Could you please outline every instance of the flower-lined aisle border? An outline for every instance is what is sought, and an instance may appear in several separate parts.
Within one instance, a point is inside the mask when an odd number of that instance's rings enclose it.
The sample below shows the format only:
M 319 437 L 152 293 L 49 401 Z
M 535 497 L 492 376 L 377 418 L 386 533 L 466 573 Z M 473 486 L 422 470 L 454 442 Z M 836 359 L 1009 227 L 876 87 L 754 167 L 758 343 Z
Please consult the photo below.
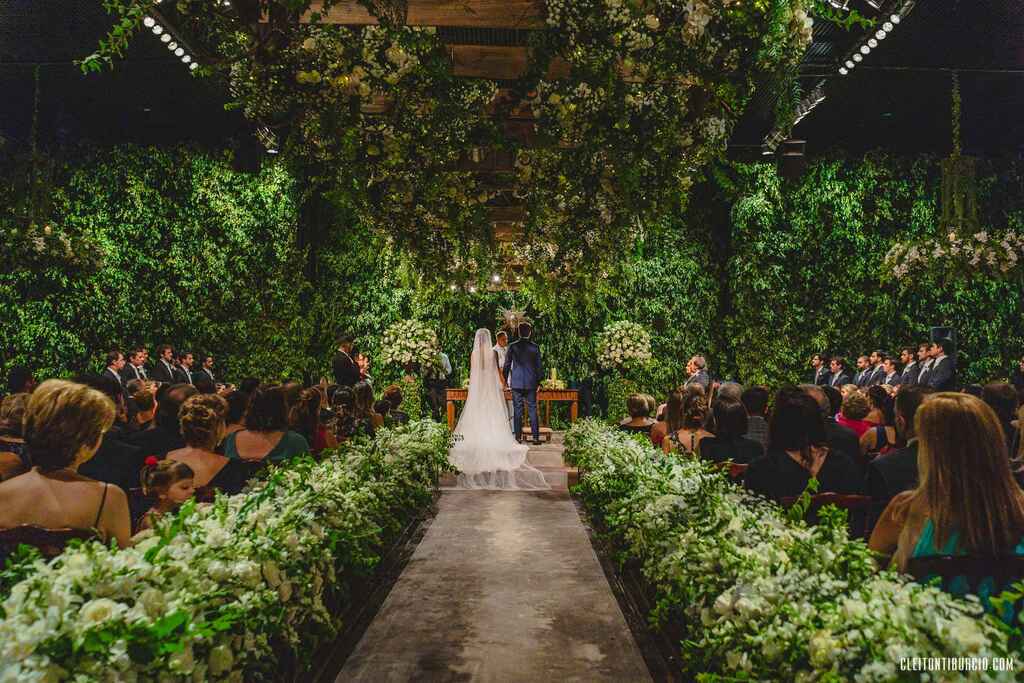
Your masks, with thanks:
M 251 3 L 228 4 L 201 0 L 170 0 L 159 5 L 159 12 L 177 11 L 176 20 L 214 54 L 193 72 L 222 79 L 246 116 L 279 137 L 282 156 L 304 169 L 314 196 L 322 196 L 385 233 L 412 255 L 423 274 L 439 280 L 462 274 L 490 275 L 483 263 L 497 257 L 485 206 L 508 188 L 527 208 L 526 236 L 516 242 L 534 274 L 546 278 L 599 271 L 641 227 L 681 208 L 704 164 L 721 153 L 758 80 L 791 73 L 811 40 L 811 9 L 832 17 L 825 0 L 651 0 L 546 0 L 546 27 L 532 33 L 525 75 L 504 85 L 512 96 L 497 100 L 497 80 L 454 78 L 447 49 L 432 29 L 397 26 L 385 17 L 378 26 L 355 28 L 322 25 L 310 1 L 274 0 L 264 3 L 270 25 L 245 14 Z M 124 52 L 129 37 L 155 5 L 153 0 L 109 0 L 105 4 L 118 19 L 114 30 L 82 67 L 91 71 Z M 457 163 L 486 148 L 511 150 L 516 158 L 515 168 L 487 186 Z M 537 129 L 528 142 L 511 135 L 500 124 L 510 109 L 524 105 L 534 114 Z M 548 78 L 556 59 L 569 66 L 557 80 Z M 315 6 L 322 13 L 338 2 L 327 0 Z M 312 23 L 298 23 L 301 15 L 312 17 Z
M 15 585 L 0 607 L 0 680 L 93 681 L 206 681 L 279 680 L 277 665 L 291 654 L 298 663 L 307 665 L 314 650 L 335 635 L 340 625 L 329 607 L 345 604 L 351 579 L 371 573 L 387 543 L 431 502 L 437 474 L 446 468 L 450 434 L 444 425 L 419 421 L 405 427 L 381 431 L 375 440 L 350 443 L 328 453 L 319 465 L 306 457 L 273 470 L 267 480 L 234 497 L 221 496 L 210 506 L 189 505 L 160 522 L 154 536 L 131 548 L 114 551 L 96 542 L 70 548 L 52 562 L 35 561 L 27 578 Z
M 641 563 L 643 576 L 656 593 L 657 605 L 652 617 L 657 623 L 679 623 L 688 637 L 681 644 L 683 676 L 700 680 L 875 681 L 918 680 L 899 669 L 902 657 L 1015 657 L 1018 670 L 957 673 L 957 680 L 1018 681 L 1023 664 L 1008 643 L 1007 634 L 986 617 L 976 599 L 960 600 L 934 587 L 926 587 L 890 571 L 876 573 L 873 559 L 864 542 L 848 540 L 844 513 L 825 509 L 817 526 L 789 522 L 778 506 L 746 493 L 705 462 L 664 458 L 660 453 L 622 433 L 592 421 L 582 421 L 567 432 L 565 459 L 586 473 L 577 489 L 590 514 L 603 524 L 627 556 Z

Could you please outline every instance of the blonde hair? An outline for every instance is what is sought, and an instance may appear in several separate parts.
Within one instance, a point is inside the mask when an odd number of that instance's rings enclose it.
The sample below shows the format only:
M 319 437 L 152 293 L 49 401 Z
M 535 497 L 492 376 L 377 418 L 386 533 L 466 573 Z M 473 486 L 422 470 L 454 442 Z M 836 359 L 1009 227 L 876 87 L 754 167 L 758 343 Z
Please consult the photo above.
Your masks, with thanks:
M 44 471 L 58 470 L 72 465 L 82 447 L 90 447 L 96 444 L 113 423 L 116 413 L 115 407 L 110 398 L 98 391 L 81 384 L 62 380 L 49 380 L 42 383 L 31 395 L 25 413 L 23 435 L 32 463 Z
M 212 450 L 216 447 L 223 435 L 228 408 L 227 401 L 219 395 L 213 394 L 196 394 L 186 399 L 179 410 L 180 432 L 187 446 Z
M 862 420 L 870 413 L 871 407 L 867 398 L 860 390 L 849 394 L 844 397 L 841 406 L 841 412 L 844 417 L 853 420 Z
M 953 532 L 960 532 L 961 550 L 970 554 L 998 556 L 1012 551 L 1024 533 L 1024 493 L 1012 476 L 1003 429 L 994 411 L 980 399 L 967 394 L 947 392 L 933 395 L 920 406 L 915 417 L 915 431 L 918 437 L 920 482 L 913 494 L 913 501 L 922 503 L 934 525 L 936 547 L 942 547 Z

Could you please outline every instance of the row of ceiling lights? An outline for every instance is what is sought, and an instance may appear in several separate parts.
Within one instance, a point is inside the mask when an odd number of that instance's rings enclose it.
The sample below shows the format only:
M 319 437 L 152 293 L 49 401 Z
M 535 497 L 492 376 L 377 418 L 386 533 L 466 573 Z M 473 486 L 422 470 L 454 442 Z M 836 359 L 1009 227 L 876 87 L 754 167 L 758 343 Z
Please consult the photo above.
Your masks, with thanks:
M 151 30 L 167 48 L 171 52 L 193 71 L 199 67 L 198 62 L 194 61 L 192 56 L 188 54 L 184 47 L 178 44 L 174 39 L 170 32 L 168 31 L 152 17 L 146 16 L 143 20 L 143 25 Z
M 490 279 L 491 283 L 496 285 L 502 283 L 502 277 L 498 274 L 493 274 Z M 475 293 L 479 290 L 476 285 L 470 285 L 466 288 L 469 293 Z M 454 292 L 461 288 L 456 284 L 451 284 L 449 288 L 453 292 Z
M 902 19 L 900 13 L 893 13 L 870 38 L 848 57 L 843 64 L 839 67 L 838 72 L 844 76 L 850 73 L 873 49 L 877 47 L 880 41 L 885 39 L 890 32 L 892 32 Z

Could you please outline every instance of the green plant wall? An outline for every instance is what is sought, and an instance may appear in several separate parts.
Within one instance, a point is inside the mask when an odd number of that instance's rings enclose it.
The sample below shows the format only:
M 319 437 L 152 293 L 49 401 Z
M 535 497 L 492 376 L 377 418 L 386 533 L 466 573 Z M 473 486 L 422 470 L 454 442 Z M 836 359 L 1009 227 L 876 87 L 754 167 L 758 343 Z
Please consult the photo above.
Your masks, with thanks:
M 347 329 L 373 359 L 381 330 L 404 316 L 432 322 L 462 381 L 475 328 L 495 328 L 501 307 L 523 308 L 534 319 L 547 366 L 569 381 L 597 377 L 593 338 L 609 321 L 629 318 L 650 328 L 657 362 L 637 380 L 642 389 L 659 394 L 681 378 L 684 361 L 695 352 L 705 353 L 716 375 L 772 384 L 802 377 L 807 358 L 818 348 L 852 353 L 877 346 L 888 348 L 925 337 L 928 324 L 952 324 L 962 336 L 968 378 L 1005 377 L 1011 357 L 1024 347 L 1024 304 L 1019 283 L 930 283 L 920 291 L 904 292 L 880 283 L 880 261 L 894 235 L 924 235 L 936 228 L 938 168 L 935 158 L 901 159 L 881 156 L 817 161 L 798 182 L 784 182 L 768 164 L 728 164 L 720 167 L 684 216 L 668 217 L 639 241 L 620 245 L 621 257 L 602 277 L 568 290 L 531 282 L 515 292 L 470 292 L 426 285 L 382 237 L 372 235 L 340 212 L 309 227 L 300 220 L 301 185 L 281 163 L 266 163 L 259 175 L 233 171 L 229 156 L 187 148 L 157 149 L 128 146 L 63 155 L 53 181 L 53 224 L 101 246 L 105 256 L 98 268 L 71 270 L 54 265 L 30 267 L 9 258 L 0 269 L 0 359 L 4 370 L 23 362 L 45 377 L 99 368 L 107 348 L 164 342 L 215 354 L 222 377 L 318 378 L 328 371 L 335 334 Z M 1024 192 L 1016 165 L 987 165 L 982 167 L 980 202 L 988 225 L 1024 224 Z M 0 235 L 7 239 L 19 225 L 13 207 L 18 179 L 0 171 Z M 378 380 L 393 380 L 397 369 L 373 367 Z

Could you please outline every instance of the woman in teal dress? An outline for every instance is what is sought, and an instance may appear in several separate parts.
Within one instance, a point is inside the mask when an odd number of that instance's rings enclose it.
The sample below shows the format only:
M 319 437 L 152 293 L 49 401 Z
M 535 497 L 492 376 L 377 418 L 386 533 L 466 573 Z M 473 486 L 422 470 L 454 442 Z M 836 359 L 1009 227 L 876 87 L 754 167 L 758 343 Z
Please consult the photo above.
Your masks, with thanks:
M 1013 477 L 1003 430 L 994 412 L 980 399 L 962 393 L 939 393 L 925 399 L 915 418 L 915 430 L 919 440 L 918 457 L 919 483 L 916 489 L 899 494 L 887 506 L 873 532 L 869 544 L 872 549 L 891 558 L 898 570 L 905 571 L 913 558 L 950 555 L 995 558 L 1024 555 L 1024 492 Z M 958 577 L 943 587 L 954 594 L 977 593 L 988 608 L 988 596 L 997 591 L 991 578 L 983 578 L 976 586 L 968 586 L 965 577 Z
M 252 394 L 245 418 L 245 428 L 226 437 L 224 443 L 224 455 L 230 459 L 251 462 L 281 463 L 299 455 L 310 452 L 310 445 L 305 437 L 289 429 L 288 412 L 284 391 L 281 386 L 260 386 Z

